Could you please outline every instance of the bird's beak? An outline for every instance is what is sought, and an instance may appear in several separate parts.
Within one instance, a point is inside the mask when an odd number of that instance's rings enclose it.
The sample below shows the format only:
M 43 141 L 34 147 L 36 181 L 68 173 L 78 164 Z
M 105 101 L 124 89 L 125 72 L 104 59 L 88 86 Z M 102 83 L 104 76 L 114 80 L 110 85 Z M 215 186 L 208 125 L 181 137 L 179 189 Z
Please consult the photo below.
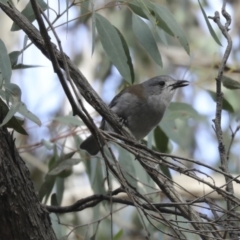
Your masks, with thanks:
M 189 85 L 189 82 L 185 80 L 177 80 L 176 83 L 169 85 L 173 88 L 170 90 L 178 89 L 176 88 L 184 87 Z

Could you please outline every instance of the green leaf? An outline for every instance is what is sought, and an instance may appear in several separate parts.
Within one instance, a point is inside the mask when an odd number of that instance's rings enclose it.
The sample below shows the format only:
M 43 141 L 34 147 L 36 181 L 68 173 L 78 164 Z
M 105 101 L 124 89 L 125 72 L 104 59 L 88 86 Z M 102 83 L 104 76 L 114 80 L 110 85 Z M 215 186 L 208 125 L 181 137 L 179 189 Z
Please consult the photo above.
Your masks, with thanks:
M 177 39 L 183 47 L 188 54 L 190 54 L 190 51 L 189 44 L 185 35 L 185 34 L 181 28 L 178 24 L 171 12 L 165 7 L 157 3 L 149 3 L 148 5 L 151 10 L 155 12 L 156 16 L 157 23 L 158 27 L 159 27 L 169 34 L 177 38 Z
M 25 117 L 29 119 L 38 125 L 41 126 L 41 122 L 39 118 L 27 109 L 25 104 L 21 102 L 21 104 L 18 110 L 18 112 L 24 116 Z
M 10 81 L 11 76 L 12 72 L 11 64 L 9 56 L 7 52 L 7 50 L 3 41 L 0 38 L 0 70 L 2 77 L 5 81 L 7 83 L 11 82 Z
M 160 123 L 159 125 L 161 128 L 165 133 L 168 137 L 170 139 L 175 142 L 181 146 L 182 138 L 180 134 L 179 130 L 174 120 L 171 120 L 167 118 L 164 116 L 164 117 Z
M 114 26 L 106 19 L 102 16 L 96 13 L 96 25 L 98 32 L 103 48 L 110 59 L 119 71 L 123 78 L 130 83 L 132 82 L 131 75 L 130 67 L 127 62 L 128 62 L 128 60 L 123 47 L 121 39 Z
M 45 180 L 41 187 L 40 188 L 39 193 L 38 193 L 40 201 L 44 200 L 43 199 L 45 195 L 46 197 L 44 202 L 46 203 L 48 199 L 48 197 L 49 197 L 54 185 L 56 178 L 55 176 L 50 176 L 46 175 Z
M 21 13 L 23 15 L 31 22 L 33 22 L 36 18 L 30 2 L 26 5 L 26 6 Z M 48 7 L 48 5 L 42 0 L 36 0 L 38 4 L 44 12 Z M 20 30 L 19 26 L 14 22 L 11 28 L 11 31 L 15 31 Z
M 156 148 L 159 152 L 166 153 L 168 152 L 168 147 L 169 139 L 165 132 L 158 126 L 157 126 L 154 131 L 154 136 Z M 163 173 L 168 177 L 171 179 L 172 179 L 172 177 L 170 171 L 168 167 L 163 165 L 160 165 L 160 168 Z
M 230 103 L 223 97 L 222 108 L 227 111 L 233 113 L 234 111 L 234 110 Z M 210 95 L 212 99 L 216 102 L 216 93 L 210 90 L 207 90 L 207 91 Z
M 233 90 L 240 89 L 240 83 L 238 81 L 234 80 L 231 78 L 224 75 L 223 74 L 222 80 L 223 86 L 229 89 Z
M 12 83 L 7 83 L 3 86 L 5 87 L 5 91 L 13 97 L 14 102 L 20 102 L 21 100 L 21 91 L 20 87 L 16 84 Z
M 18 60 L 18 58 L 21 53 L 20 51 L 14 51 L 10 53 L 9 52 L 9 56 L 11 63 L 11 65 L 12 67 L 16 65 Z
M 201 118 L 201 117 L 197 111 L 190 105 L 185 103 L 175 102 L 171 102 L 167 110 L 165 117 L 171 120 L 173 120 L 177 118 L 183 119 L 187 119 L 192 118 L 196 120 L 202 119 Z
M 20 125 L 22 125 L 20 121 L 14 116 L 6 123 L 6 127 L 8 128 L 12 128 L 19 133 L 23 134 L 24 135 L 28 135 L 24 128 Z M 4 119 L 9 111 L 9 109 L 5 102 L 0 98 L 0 110 L 2 114 L 2 116 Z
M 84 162 L 86 169 L 86 171 L 88 175 L 92 190 L 97 194 L 105 194 L 106 192 L 105 188 L 104 187 L 105 178 L 103 176 L 101 161 L 99 161 L 99 158 L 95 157 L 91 157 L 91 160 L 85 161 Z
M 136 173 L 134 166 L 134 156 L 126 150 L 118 145 L 117 148 L 118 146 L 119 154 L 119 158 L 118 156 L 119 163 L 123 169 L 123 174 L 126 179 L 130 184 L 136 188 L 137 188 L 137 184 L 136 179 L 137 178 Z
M 159 152 L 166 153 L 168 152 L 168 142 L 169 140 L 167 136 L 164 132 L 159 126 L 157 126 L 154 131 L 154 138 L 156 146 L 156 147 Z
M 17 103 L 12 105 L 9 110 L 7 114 L 0 125 L 0 127 L 4 126 L 6 123 L 10 121 L 10 120 L 18 110 L 21 104 L 20 102 Z
M 13 70 L 22 69 L 35 68 L 42 67 L 44 66 L 38 65 L 32 65 L 20 64 L 16 64 L 18 65 L 14 65 L 12 68 Z
M 123 231 L 121 228 L 115 235 L 113 239 L 114 240 L 121 240 L 121 239 L 123 235 Z
M 146 50 L 157 64 L 161 66 L 162 66 L 162 61 L 156 42 L 150 29 L 146 23 L 140 18 L 133 14 L 132 17 L 132 23 L 133 31 L 135 35 L 139 41 Z
M 133 0 L 134 1 L 131 1 L 127 2 L 128 5 L 134 13 L 138 15 L 143 18 L 148 19 L 148 18 L 145 12 L 142 7 L 141 8 L 137 2 Z M 126 2 L 127 1 L 123 0 L 122 2 Z
M 129 49 L 126 41 L 124 37 L 121 33 L 117 28 L 115 28 L 121 40 L 122 44 L 123 47 L 127 58 L 127 63 L 130 69 L 131 75 L 131 79 L 133 85 L 134 82 L 134 70 L 131 57 Z
M 83 124 L 83 122 L 75 116 L 67 115 L 69 116 L 63 116 L 54 118 L 54 122 L 55 121 L 68 125 L 78 126 L 82 126 Z
M 59 206 L 59 204 L 57 200 L 57 196 L 56 193 L 53 193 L 51 196 L 51 205 L 54 206 Z
M 52 169 L 52 170 L 48 172 L 48 175 L 57 175 L 63 171 L 67 169 L 67 170 L 71 168 L 72 168 L 72 166 L 76 165 L 81 162 L 81 159 L 77 158 L 70 158 L 72 159 L 68 159 L 58 162 L 57 163 Z
M 199 0 L 198 1 L 199 5 L 201 9 L 203 15 L 207 25 L 210 33 L 213 38 L 217 44 L 220 44 L 218 45 L 222 46 L 221 43 L 218 38 L 215 32 L 212 27 L 208 18 Z

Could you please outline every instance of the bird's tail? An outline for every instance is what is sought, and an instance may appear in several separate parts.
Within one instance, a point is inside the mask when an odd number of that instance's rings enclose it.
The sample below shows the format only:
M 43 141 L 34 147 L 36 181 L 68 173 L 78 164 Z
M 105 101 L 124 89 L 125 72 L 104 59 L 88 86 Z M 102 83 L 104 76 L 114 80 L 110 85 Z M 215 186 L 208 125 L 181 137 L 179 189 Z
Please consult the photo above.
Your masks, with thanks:
M 88 138 L 81 143 L 80 148 L 87 151 L 90 155 L 95 155 L 99 152 L 99 148 L 97 142 L 93 136 L 91 134 Z

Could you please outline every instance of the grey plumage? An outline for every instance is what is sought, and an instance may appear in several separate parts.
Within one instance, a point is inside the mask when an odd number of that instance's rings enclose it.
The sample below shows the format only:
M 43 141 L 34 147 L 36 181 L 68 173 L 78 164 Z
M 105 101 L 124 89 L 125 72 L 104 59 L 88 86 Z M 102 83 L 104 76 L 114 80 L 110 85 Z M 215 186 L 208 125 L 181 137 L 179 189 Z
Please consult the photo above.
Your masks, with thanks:
M 175 80 L 167 75 L 163 75 L 152 78 L 146 81 L 141 84 L 137 84 L 129 87 L 125 89 L 115 96 L 109 105 L 109 106 L 114 113 L 122 119 L 133 135 L 137 140 L 144 138 L 152 129 L 156 127 L 161 120 L 167 107 L 168 107 L 170 103 L 174 93 L 177 88 L 187 86 L 188 82 L 184 80 Z M 98 154 L 99 149 L 97 143 L 94 137 L 91 135 L 79 146 L 83 149 L 87 151 L 92 155 Z M 103 119 L 100 128 L 109 131 L 113 131 L 110 125 Z

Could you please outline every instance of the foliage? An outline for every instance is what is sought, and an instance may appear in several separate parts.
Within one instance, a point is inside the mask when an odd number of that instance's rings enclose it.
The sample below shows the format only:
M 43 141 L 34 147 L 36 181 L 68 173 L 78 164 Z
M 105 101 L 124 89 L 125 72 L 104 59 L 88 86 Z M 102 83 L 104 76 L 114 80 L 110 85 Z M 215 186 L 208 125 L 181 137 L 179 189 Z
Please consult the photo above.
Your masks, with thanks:
M 203 221 L 209 221 L 202 213 L 212 217 L 211 211 L 219 217 L 227 213 L 218 212 L 222 203 L 229 201 L 226 193 L 214 179 L 213 174 L 229 175 L 224 170 L 212 165 L 208 161 L 208 146 L 214 146 L 217 154 L 221 153 L 215 145 L 220 143 L 217 130 L 211 128 L 211 120 L 215 114 L 215 108 L 219 102 L 220 95 L 215 88 L 215 80 L 222 57 L 214 58 L 215 50 L 220 53 L 220 41 L 214 25 L 208 18 L 203 4 L 196 5 L 190 1 L 185 1 L 190 13 L 186 17 L 185 10 L 181 2 L 165 4 L 160 1 L 137 0 L 127 1 L 65 1 L 68 4 L 37 1 L 51 24 L 45 23 L 51 39 L 62 54 L 59 42 L 53 32 L 63 41 L 62 31 L 68 36 L 63 51 L 72 53 L 70 57 L 83 72 L 83 66 L 91 65 L 90 76 L 106 88 L 110 80 L 120 79 L 120 89 L 127 85 L 134 84 L 156 75 L 167 74 L 181 79 L 187 69 L 191 85 L 188 90 L 179 91 L 175 102 L 171 103 L 162 121 L 143 143 L 138 145 L 111 138 L 112 153 L 104 146 L 104 155 L 92 157 L 78 148 L 85 135 L 84 120 L 68 113 L 75 110 L 70 108 L 60 117 L 56 111 L 48 127 L 48 139 L 43 134 L 38 142 L 33 131 L 24 125 L 23 118 L 28 119 L 39 126 L 46 123 L 33 111 L 28 110 L 28 102 L 23 102 L 23 96 L 30 90 L 14 82 L 16 75 L 25 71 L 40 69 L 45 72 L 45 66 L 33 58 L 31 64 L 25 63 L 24 55 L 27 49 L 37 43 L 29 41 L 29 36 L 24 37 L 23 49 L 8 51 L 4 41 L 0 39 L 0 105 L 4 118 L 2 124 L 22 134 L 28 135 L 38 143 L 29 144 L 28 140 L 18 146 L 19 150 L 28 151 L 35 150 L 34 154 L 40 159 L 48 170 L 42 173 L 37 164 L 31 167 L 32 174 L 38 172 L 33 180 L 39 193 L 40 200 L 45 204 L 59 207 L 72 204 L 71 217 L 70 222 L 64 214 L 60 216 L 59 224 L 54 223 L 54 230 L 60 239 L 74 239 L 85 235 L 85 239 L 123 239 L 137 235 L 137 238 L 161 239 L 165 236 L 179 236 L 183 233 L 186 239 L 198 239 L 199 233 L 193 231 L 194 226 L 180 210 L 174 211 L 176 219 L 172 216 L 174 207 L 171 203 L 172 199 L 162 193 L 149 173 L 152 169 L 174 186 L 183 197 L 184 201 L 190 199 L 192 203 L 199 202 L 198 208 L 205 210 L 195 210 Z M 239 111 L 238 96 L 239 82 L 236 77 L 240 69 L 227 65 L 222 79 L 224 95 L 221 107 L 229 117 L 227 125 L 236 127 L 236 116 Z M 225 153 L 226 158 L 232 160 L 229 164 L 229 168 L 237 171 L 234 166 L 239 167 L 236 161 L 238 154 L 234 149 L 239 140 L 236 136 L 239 126 L 234 130 L 223 129 L 224 143 L 228 150 Z M 207 185 L 213 192 L 218 192 L 221 196 L 219 203 L 213 203 L 207 198 L 209 192 L 189 190 L 188 185 L 177 182 L 174 177 L 180 174 L 190 177 L 190 181 L 198 181 L 204 189 Z M 32 5 L 29 1 L 21 12 L 28 20 L 38 26 Z M 194 37 L 195 32 L 203 32 L 194 12 L 197 7 L 210 31 Z M 86 30 L 89 51 L 79 50 L 77 45 L 83 45 L 83 39 L 79 38 L 78 30 L 81 36 Z M 203 48 L 203 42 L 209 42 L 209 46 L 202 50 L 203 54 L 195 57 L 196 49 Z M 17 34 L 22 29 L 14 21 L 10 30 Z M 75 82 L 70 79 L 72 68 L 66 72 L 66 79 L 70 81 L 72 89 Z M 150 167 L 138 156 L 143 156 L 155 165 Z M 224 231 L 226 226 L 218 222 L 215 215 L 216 226 Z M 204 95 L 199 104 L 195 104 L 195 96 Z M 203 110 L 212 105 L 210 117 Z M 73 94 L 78 103 L 82 102 L 74 89 Z M 83 190 L 91 185 L 91 194 Z M 61 224 L 67 221 L 72 230 Z M 171 221 L 176 221 L 178 225 L 177 231 Z M 164 206 L 165 201 L 169 201 L 169 209 Z M 239 201 L 239 196 L 234 195 L 234 201 Z M 124 219 L 125 224 L 119 223 L 118 219 Z M 67 64 L 59 63 L 65 70 Z M 204 204 L 208 205 L 210 210 L 206 210 Z M 22 115 L 21 120 L 16 113 Z M 34 89 L 36 94 L 39 89 Z

